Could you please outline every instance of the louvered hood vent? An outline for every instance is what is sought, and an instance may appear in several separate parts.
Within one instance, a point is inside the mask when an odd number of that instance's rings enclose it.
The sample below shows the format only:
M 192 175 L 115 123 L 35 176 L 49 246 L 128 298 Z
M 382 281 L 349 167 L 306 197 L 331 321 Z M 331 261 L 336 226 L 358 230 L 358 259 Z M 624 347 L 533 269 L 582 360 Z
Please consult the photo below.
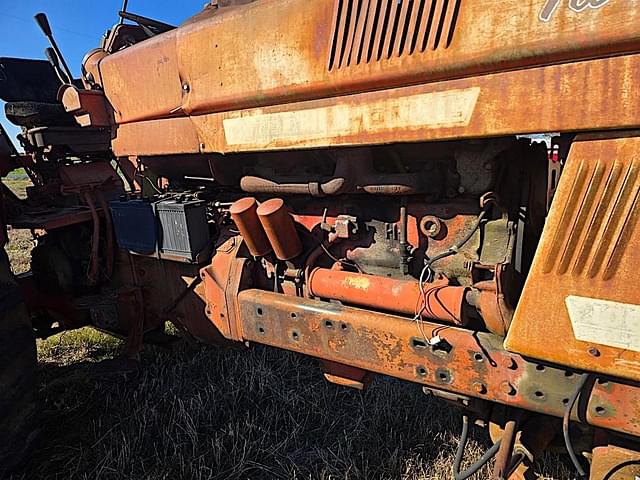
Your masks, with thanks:
M 331 50 L 329 62 L 329 70 L 334 70 L 364 63 L 376 62 L 396 56 L 409 55 L 440 49 L 447 49 L 452 41 L 461 0 L 336 0 L 333 27 Z

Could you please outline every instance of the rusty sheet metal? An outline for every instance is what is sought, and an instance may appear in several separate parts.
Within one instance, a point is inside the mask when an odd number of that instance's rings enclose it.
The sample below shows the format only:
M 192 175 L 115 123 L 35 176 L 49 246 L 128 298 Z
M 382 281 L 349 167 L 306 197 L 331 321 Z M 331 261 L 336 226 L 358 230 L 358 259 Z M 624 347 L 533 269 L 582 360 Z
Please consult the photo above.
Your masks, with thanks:
M 640 88 L 636 85 L 640 76 L 640 55 L 630 55 L 470 78 L 272 107 L 190 117 L 194 125 L 185 125 L 186 118 L 119 125 L 113 147 L 117 155 L 156 155 L 198 151 L 198 146 L 205 152 L 251 151 L 457 139 L 554 131 L 558 132 L 640 127 Z M 184 143 L 180 141 L 183 129 L 187 130 Z M 527 98 L 526 102 L 514 103 L 514 99 Z
M 185 292 L 187 288 L 199 274 L 197 266 L 175 262 L 160 262 L 153 258 L 134 255 L 118 250 L 113 280 L 114 284 L 121 285 L 134 285 L 141 290 L 143 297 L 145 331 L 162 327 L 168 319 L 185 326 L 192 336 L 202 342 L 212 344 L 224 344 L 225 340 L 219 331 L 205 314 L 204 287 L 201 283 L 192 291 Z M 168 314 L 166 309 L 175 306 L 172 311 Z M 179 304 L 175 305 L 175 301 L 182 297 Z
M 320 360 L 320 366 L 326 380 L 332 383 L 343 386 L 360 390 L 364 390 L 371 382 L 374 376 L 365 370 L 326 360 Z
M 85 54 L 83 59 L 82 66 L 85 72 L 83 76 L 83 83 L 85 88 L 89 89 L 92 87 L 91 82 L 86 80 L 89 79 L 96 85 L 102 85 L 102 80 L 99 68 L 99 65 L 102 60 L 109 55 L 106 51 L 101 48 L 94 48 Z
M 99 90 L 90 90 L 80 89 L 71 85 L 63 85 L 58 92 L 58 99 L 63 105 L 66 111 L 73 114 L 78 124 L 84 127 L 108 127 L 112 125 L 111 114 L 110 110 L 107 105 L 105 96 L 103 92 Z
M 554 200 L 532 268 L 505 344 L 507 349 L 532 357 L 587 370 L 640 381 L 640 297 L 638 293 L 640 250 L 640 136 L 619 138 L 579 137 L 573 145 Z
M 176 53 L 176 31 L 174 30 L 147 40 L 139 45 L 144 45 L 144 49 L 128 48 L 119 53 L 102 59 L 98 65 L 103 89 L 110 105 L 113 109 L 116 123 L 140 120 L 147 118 L 165 118 L 177 115 L 183 102 L 183 92 L 179 74 Z M 118 57 L 118 61 L 111 60 Z
M 625 425 L 634 424 L 639 424 L 638 414 L 640 411 L 640 392 L 636 387 L 636 393 L 633 395 L 628 395 L 629 391 L 627 385 L 615 382 L 605 378 L 602 378 L 595 381 L 592 391 L 591 400 L 585 413 L 585 417 L 590 424 L 597 424 L 599 419 L 606 418 L 611 424 L 615 424 L 614 430 L 624 429 Z M 613 407 L 608 400 L 613 397 L 620 398 L 626 398 L 626 402 L 619 410 Z
M 61 165 L 58 170 L 63 189 L 79 191 L 89 189 L 97 189 L 105 191 L 116 190 L 124 192 L 123 182 L 109 162 L 97 162 L 88 164 Z
M 461 329 L 428 322 L 417 323 L 409 319 L 323 302 L 257 290 L 245 290 L 238 295 L 238 310 L 244 339 L 306 354 L 319 358 L 457 393 L 551 415 L 561 417 L 571 394 L 582 376 L 574 371 L 534 363 L 502 349 L 502 339 L 495 335 Z M 594 425 L 635 435 L 640 434 L 640 420 L 637 416 L 637 406 L 633 400 L 639 395 L 637 387 L 618 384 L 609 390 L 596 383 L 593 387 L 593 398 L 587 405 L 587 409 L 603 408 L 616 414 L 591 417 L 591 421 Z M 435 346 L 430 346 L 428 340 L 437 335 L 442 341 Z
M 231 237 L 219 245 L 210 265 L 200 270 L 200 275 L 203 280 L 204 289 L 198 293 L 200 297 L 206 304 L 205 313 L 212 325 L 226 338 L 232 340 L 242 340 L 241 324 L 238 320 L 235 297 L 240 288 L 242 279 L 242 271 L 248 259 L 237 258 L 238 250 L 241 246 L 241 241 L 239 237 Z
M 121 157 L 144 155 L 151 156 L 181 153 L 186 154 L 195 154 L 200 153 L 200 142 L 197 131 L 190 118 L 179 118 L 135 123 L 117 126 L 113 131 L 111 143 L 112 149 L 116 156 Z
M 640 478 L 640 452 L 627 448 L 615 445 L 603 445 L 596 447 L 593 451 L 593 455 L 591 464 L 589 480 L 628 480 Z
M 383 18 L 367 32 L 363 6 L 359 22 L 353 14 L 348 25 L 345 17 L 338 17 L 333 0 L 274 0 L 218 10 L 174 30 L 115 53 L 99 63 L 105 91 L 114 108 L 119 123 L 169 117 L 181 109 L 188 114 L 201 114 L 299 101 L 468 76 L 635 51 L 640 47 L 640 4 L 623 0 L 612 0 L 600 8 L 587 8 L 578 13 L 565 6 L 556 9 L 548 21 L 541 20 L 540 15 L 549 0 L 502 0 L 498 7 L 495 0 L 477 0 L 462 3 L 454 10 L 455 2 L 449 2 L 445 13 L 443 0 L 428 2 L 433 8 L 422 11 L 416 38 L 427 48 L 415 48 L 412 54 L 397 55 L 402 44 L 395 36 L 397 30 L 408 34 L 410 26 L 400 25 L 398 29 L 385 28 Z M 348 67 L 329 69 L 334 36 L 334 23 L 343 34 L 344 42 L 336 46 L 351 60 Z M 396 2 L 385 2 L 392 10 L 387 19 L 390 25 L 400 23 L 402 17 L 412 21 L 414 34 L 418 12 L 408 13 L 406 4 L 399 8 Z M 353 33 L 363 30 L 370 48 L 379 50 L 367 61 L 357 62 L 350 53 L 351 48 L 363 49 L 360 34 L 354 43 Z M 446 29 L 452 30 L 445 40 L 442 36 Z M 439 16 L 443 21 L 429 23 Z

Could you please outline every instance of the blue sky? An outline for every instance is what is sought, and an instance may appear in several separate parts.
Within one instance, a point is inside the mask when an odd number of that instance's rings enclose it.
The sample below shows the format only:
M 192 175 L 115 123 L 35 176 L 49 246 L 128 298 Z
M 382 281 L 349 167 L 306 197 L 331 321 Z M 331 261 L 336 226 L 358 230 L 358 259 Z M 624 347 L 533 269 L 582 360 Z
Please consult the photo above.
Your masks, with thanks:
M 118 21 L 117 13 L 123 4 L 121 0 L 0 0 L 0 57 L 15 57 L 45 59 L 44 49 L 50 45 L 35 23 L 32 16 L 41 11 L 46 13 L 58 44 L 75 76 L 79 76 L 81 60 L 86 52 L 98 46 L 103 33 Z M 129 0 L 128 11 L 176 25 L 202 9 L 207 0 Z M 0 109 L 0 121 L 14 141 L 19 129 L 8 122 L 4 115 L 4 104 Z

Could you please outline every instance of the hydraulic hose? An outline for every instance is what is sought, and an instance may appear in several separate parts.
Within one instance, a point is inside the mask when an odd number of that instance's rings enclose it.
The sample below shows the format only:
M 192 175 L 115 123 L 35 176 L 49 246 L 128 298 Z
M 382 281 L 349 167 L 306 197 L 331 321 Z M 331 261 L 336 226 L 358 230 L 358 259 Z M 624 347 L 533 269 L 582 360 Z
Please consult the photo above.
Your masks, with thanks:
M 501 445 L 501 439 L 497 441 L 494 445 L 483 454 L 480 459 L 466 470 L 462 472 L 460 470 L 466 446 L 468 441 L 469 429 L 469 417 L 465 414 L 463 417 L 463 425 L 460 440 L 456 454 L 454 464 L 454 476 L 455 480 L 466 480 L 475 474 L 488 463 L 488 461 L 496 455 Z
M 568 403 L 563 416 L 563 434 L 565 445 L 571 460 L 581 480 L 587 477 L 586 473 L 579 461 L 573 447 L 570 435 L 570 422 L 571 412 L 579 396 L 590 377 L 591 376 L 585 374 L 576 387 Z

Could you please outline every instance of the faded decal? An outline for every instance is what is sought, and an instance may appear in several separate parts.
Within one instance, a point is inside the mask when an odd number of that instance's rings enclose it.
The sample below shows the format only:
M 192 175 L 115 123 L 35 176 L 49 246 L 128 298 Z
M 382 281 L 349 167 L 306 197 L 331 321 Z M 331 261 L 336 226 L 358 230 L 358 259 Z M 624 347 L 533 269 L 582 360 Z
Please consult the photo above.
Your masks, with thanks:
M 602 7 L 607 4 L 611 0 L 568 0 L 568 8 L 573 11 L 579 13 L 587 9 L 597 9 Z M 553 15 L 563 2 L 563 0 L 547 0 L 539 16 L 540 20 L 546 22 L 550 21 Z
M 582 341 L 600 344 L 622 349 L 640 352 L 640 305 L 629 304 L 578 296 L 567 296 L 565 301 L 576 339 Z
M 258 113 L 253 115 L 245 111 L 238 117 L 225 119 L 223 123 L 227 144 L 236 146 L 259 147 L 311 144 L 354 135 L 382 133 L 400 129 L 461 127 L 469 125 L 480 93 L 480 87 L 453 90 L 378 100 L 361 104 L 341 104 L 324 107 L 273 113 Z

